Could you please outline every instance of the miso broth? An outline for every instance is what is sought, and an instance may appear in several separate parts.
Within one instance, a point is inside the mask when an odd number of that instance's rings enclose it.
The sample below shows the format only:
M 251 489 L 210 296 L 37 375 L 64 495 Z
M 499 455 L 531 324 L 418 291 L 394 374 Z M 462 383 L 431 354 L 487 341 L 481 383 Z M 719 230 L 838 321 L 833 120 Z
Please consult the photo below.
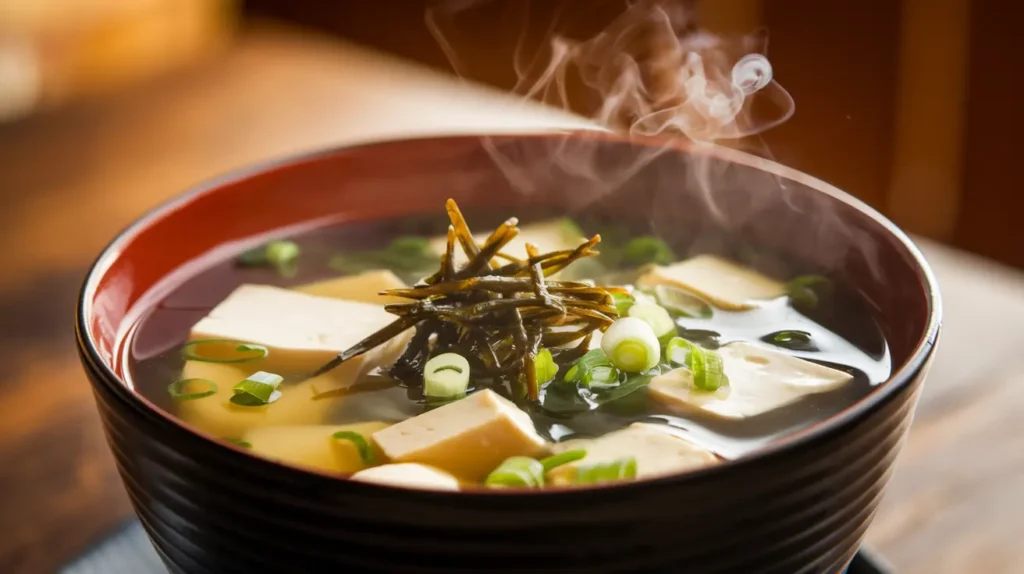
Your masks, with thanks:
M 522 232 L 477 273 L 466 273 L 467 254 L 458 254 L 445 272 L 447 221 L 440 210 L 436 216 L 326 227 L 262 245 L 229 259 L 202 261 L 196 272 L 161 297 L 132 328 L 127 349 L 129 380 L 138 393 L 197 428 L 262 456 L 362 480 L 422 488 L 463 489 L 475 487 L 536 488 L 632 479 L 684 471 L 742 456 L 844 410 L 890 376 L 887 344 L 866 303 L 832 279 L 809 274 L 796 263 L 781 266 L 802 272 L 769 277 L 742 261 L 745 247 L 737 243 L 713 257 L 664 243 L 641 228 L 581 216 L 571 219 L 534 214 L 516 228 Z M 603 235 L 593 257 L 561 255 L 547 261 L 572 260 L 552 277 L 539 262 L 540 278 L 524 262 L 517 293 L 497 280 L 490 288 L 506 290 L 488 299 L 424 296 L 432 287 L 417 282 L 432 276 L 440 285 L 446 272 L 479 278 L 482 286 L 493 271 L 527 259 L 525 242 L 537 242 L 534 258 L 558 249 L 570 254 L 597 231 Z M 339 368 L 314 377 L 344 347 L 328 352 L 334 329 L 355 343 L 404 315 L 420 318 L 402 325 L 402 335 Z M 467 361 L 442 365 L 457 388 L 452 396 L 426 396 L 425 362 L 450 353 Z M 507 214 L 469 213 L 478 249 Z M 648 341 L 650 327 L 659 348 L 637 347 L 643 353 L 658 353 L 657 363 L 630 370 L 629 344 Z M 506 326 L 513 314 L 542 326 L 527 342 Z M 255 388 L 272 381 L 275 397 L 250 397 L 239 384 L 248 378 Z M 562 320 L 594 335 L 547 346 L 541 341 L 564 342 Z M 339 295 L 332 283 L 320 282 L 343 276 L 360 276 Z M 259 333 L 291 345 L 287 354 L 265 346 Z M 624 346 L 612 346 L 604 338 L 626 331 Z M 744 288 L 773 296 L 741 301 Z M 388 288 L 404 288 L 405 296 L 375 294 Z M 669 331 L 656 332 L 667 315 L 671 322 Z M 422 345 L 420 353 L 407 361 L 412 345 Z M 716 269 L 729 277 L 716 288 Z M 375 326 L 352 334 L 355 323 Z M 451 373 L 465 369 L 468 382 Z M 523 340 L 537 348 L 523 351 Z

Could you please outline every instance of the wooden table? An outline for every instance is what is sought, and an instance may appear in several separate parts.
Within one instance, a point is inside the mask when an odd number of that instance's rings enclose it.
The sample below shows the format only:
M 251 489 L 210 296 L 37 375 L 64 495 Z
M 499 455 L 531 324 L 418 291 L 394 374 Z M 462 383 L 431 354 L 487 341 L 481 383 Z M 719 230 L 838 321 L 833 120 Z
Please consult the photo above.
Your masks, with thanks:
M 73 350 L 72 316 L 78 287 L 87 264 L 117 231 L 148 208 L 200 180 L 254 161 L 343 142 L 436 132 L 519 131 L 540 127 L 582 125 L 575 118 L 529 105 L 354 47 L 265 26 L 245 34 L 240 44 L 211 62 L 117 97 L 0 129 L 0 245 L 4 245 L 0 275 L 0 405 L 0 573 L 48 573 L 131 513 L 101 432 L 89 389 Z M 946 309 L 944 338 L 911 434 L 885 502 L 868 539 L 904 573 L 1024 573 L 1024 545 L 1016 540 L 1024 528 L 1024 417 L 1024 291 L 1023 276 L 929 242 L 921 242 L 942 283 Z

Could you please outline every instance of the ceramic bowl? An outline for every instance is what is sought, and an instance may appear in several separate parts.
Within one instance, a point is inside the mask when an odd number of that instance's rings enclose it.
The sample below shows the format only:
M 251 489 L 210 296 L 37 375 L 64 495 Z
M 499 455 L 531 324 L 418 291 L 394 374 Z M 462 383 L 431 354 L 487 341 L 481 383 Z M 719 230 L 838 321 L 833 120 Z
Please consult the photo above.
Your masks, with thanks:
M 242 171 L 203 185 L 150 212 L 118 236 L 99 257 L 85 280 L 77 316 L 77 343 L 124 485 L 150 538 L 172 572 L 192 574 L 242 572 L 546 572 L 829 573 L 842 571 L 860 546 L 907 431 L 939 331 L 940 307 L 935 281 L 920 253 L 900 230 L 868 206 L 829 185 L 775 163 L 727 149 L 589 133 L 552 133 L 487 137 L 461 136 L 384 142 L 323 151 Z M 412 214 L 438 213 L 445 197 L 455 197 L 466 212 L 487 207 L 510 211 L 540 206 L 569 215 L 585 209 L 644 224 L 683 253 L 720 250 L 734 237 L 840 279 L 872 307 L 887 341 L 893 367 L 891 379 L 839 414 L 777 441 L 753 455 L 687 474 L 577 490 L 549 492 L 480 491 L 452 493 L 406 490 L 347 481 L 274 463 L 213 440 L 154 407 L 125 384 L 124 340 L 148 293 L 196 258 L 245 240 L 338 221 L 380 221 Z

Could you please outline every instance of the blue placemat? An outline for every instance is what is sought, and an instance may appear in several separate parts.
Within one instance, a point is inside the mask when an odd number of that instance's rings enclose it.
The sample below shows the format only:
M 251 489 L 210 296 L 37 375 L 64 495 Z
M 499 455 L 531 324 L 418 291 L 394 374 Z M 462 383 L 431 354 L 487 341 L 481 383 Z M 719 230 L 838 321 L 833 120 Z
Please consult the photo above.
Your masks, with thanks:
M 59 570 L 59 574 L 167 574 L 168 571 L 158 556 L 144 530 L 137 519 L 133 519 L 106 536 L 81 556 Z
M 139 522 L 135 520 L 131 520 L 107 536 L 81 556 L 59 570 L 59 574 L 167 574 L 167 570 L 163 565 Z M 853 561 L 845 574 L 893 574 L 893 570 L 870 551 L 862 550 Z

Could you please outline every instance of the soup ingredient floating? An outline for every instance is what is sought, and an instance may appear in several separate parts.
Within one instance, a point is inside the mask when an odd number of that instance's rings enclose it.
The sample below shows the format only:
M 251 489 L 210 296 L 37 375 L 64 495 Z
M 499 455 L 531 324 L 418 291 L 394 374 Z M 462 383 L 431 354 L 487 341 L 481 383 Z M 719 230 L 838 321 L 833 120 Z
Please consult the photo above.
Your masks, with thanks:
M 480 481 L 505 459 L 515 456 L 533 456 L 546 453 L 548 443 L 537 434 L 529 415 L 490 389 L 484 389 L 460 400 L 443 406 L 376 432 L 371 437 L 391 461 L 421 463 L 442 469 L 465 480 Z
M 445 248 L 438 271 L 410 288 L 384 291 L 385 296 L 406 298 L 412 302 L 386 305 L 385 310 L 399 318 L 345 351 L 317 371 L 317 375 L 327 372 L 387 342 L 410 328 L 415 327 L 415 334 L 391 373 L 406 380 L 420 379 L 427 358 L 446 348 L 457 348 L 472 355 L 466 358 L 495 378 L 509 380 L 514 386 L 512 395 L 538 400 L 540 387 L 537 374 L 537 358 L 542 350 L 579 341 L 575 346 L 559 349 L 557 360 L 571 360 L 588 352 L 594 331 L 607 329 L 619 315 L 614 295 L 629 295 L 626 290 L 615 287 L 596 287 L 588 283 L 546 279 L 582 258 L 599 255 L 594 248 L 600 241 L 600 235 L 595 235 L 574 248 L 541 253 L 530 243 L 525 244 L 525 253 L 517 256 L 502 251 L 519 235 L 518 219 L 510 218 L 492 232 L 482 244 L 477 243 L 456 203 L 449 199 L 446 206 L 450 221 Z M 461 251 L 467 262 L 457 267 L 456 247 Z
M 362 470 L 352 475 L 351 479 L 355 481 L 416 489 L 458 491 L 460 483 L 457 478 L 441 470 L 426 465 L 414 463 L 398 463 L 396 464 L 387 464 Z
M 725 419 L 739 419 L 756 416 L 793 403 L 808 395 L 833 391 L 852 381 L 854 376 L 849 373 L 747 343 L 737 342 L 719 348 L 721 367 L 729 381 L 729 394 L 708 393 L 695 384 L 695 371 L 690 369 L 677 369 L 656 377 L 648 385 L 649 394 L 656 400 L 681 410 L 708 414 Z
M 616 480 L 629 477 L 644 478 L 662 476 L 715 464 L 719 461 L 713 453 L 693 443 L 676 436 L 661 426 L 643 423 L 634 423 L 626 428 L 609 433 L 597 439 L 575 439 L 553 445 L 552 449 L 556 453 L 585 451 L 584 457 L 553 469 L 549 475 L 550 482 L 555 485 L 586 484 Z M 613 475 L 616 469 L 626 475 Z M 629 476 L 631 467 L 633 476 Z
M 638 279 L 637 285 L 641 287 L 654 287 L 658 285 L 668 285 L 693 293 L 709 301 L 718 308 L 729 310 L 744 310 L 756 307 L 759 301 L 777 298 L 787 293 L 786 285 L 728 260 L 709 255 L 700 255 L 684 261 L 665 266 L 656 267 Z

